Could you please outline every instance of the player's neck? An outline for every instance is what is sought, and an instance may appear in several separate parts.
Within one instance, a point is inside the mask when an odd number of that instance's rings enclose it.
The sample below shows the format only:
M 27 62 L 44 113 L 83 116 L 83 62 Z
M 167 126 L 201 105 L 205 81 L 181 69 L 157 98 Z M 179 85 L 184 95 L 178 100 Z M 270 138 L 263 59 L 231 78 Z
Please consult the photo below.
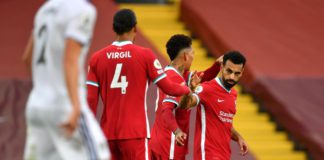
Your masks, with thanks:
M 184 72 L 184 65 L 176 62 L 177 61 L 173 61 L 170 63 L 170 67 L 171 66 L 178 70 L 179 72 L 179 73 L 183 74 Z
M 129 41 L 133 42 L 134 40 L 134 36 L 133 36 L 130 34 L 124 33 L 126 34 L 118 35 L 117 36 L 117 37 L 115 41 L 121 42 L 124 41 Z

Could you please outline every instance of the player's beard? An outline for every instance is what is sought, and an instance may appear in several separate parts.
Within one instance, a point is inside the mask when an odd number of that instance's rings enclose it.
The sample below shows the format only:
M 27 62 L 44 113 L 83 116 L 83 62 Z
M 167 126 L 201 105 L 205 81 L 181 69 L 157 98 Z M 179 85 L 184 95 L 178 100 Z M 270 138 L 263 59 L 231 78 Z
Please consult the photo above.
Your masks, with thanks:
M 237 84 L 237 81 L 231 79 L 227 79 L 227 80 L 223 78 L 223 82 L 226 89 L 230 89 Z

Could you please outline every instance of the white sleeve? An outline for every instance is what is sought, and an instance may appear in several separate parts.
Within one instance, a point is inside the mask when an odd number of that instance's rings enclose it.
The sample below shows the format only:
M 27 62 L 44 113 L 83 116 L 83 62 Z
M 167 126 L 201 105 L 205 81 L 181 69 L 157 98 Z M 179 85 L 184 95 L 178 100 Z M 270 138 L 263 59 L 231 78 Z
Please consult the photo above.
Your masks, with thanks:
M 199 105 L 200 101 L 200 97 L 195 93 L 193 93 L 192 96 L 196 97 L 197 100 L 195 106 L 193 107 L 197 107 Z
M 79 11 L 68 23 L 66 32 L 66 36 L 67 38 L 71 38 L 79 42 L 84 45 L 90 42 L 91 39 L 93 34 L 93 31 L 96 19 L 96 10 L 91 8 L 92 9 L 87 8 L 87 9 Z

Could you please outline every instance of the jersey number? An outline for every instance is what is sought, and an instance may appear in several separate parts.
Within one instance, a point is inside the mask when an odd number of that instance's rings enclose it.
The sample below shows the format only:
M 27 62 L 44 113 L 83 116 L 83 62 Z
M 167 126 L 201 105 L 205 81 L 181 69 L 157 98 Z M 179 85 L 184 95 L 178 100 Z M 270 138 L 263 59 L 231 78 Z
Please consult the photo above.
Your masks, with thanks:
M 47 41 L 47 29 L 46 25 L 43 25 L 40 29 L 38 33 L 38 37 L 40 40 L 41 45 L 41 49 L 40 56 L 37 61 L 37 64 L 41 64 L 44 63 L 44 65 L 46 61 L 45 60 L 45 49 Z
M 122 65 L 122 63 L 118 63 L 116 66 L 115 72 L 114 75 L 112 82 L 110 86 L 112 88 L 121 88 L 121 94 L 126 94 L 126 89 L 128 85 L 128 82 L 126 80 L 126 76 L 120 76 L 121 71 L 123 63 Z M 119 77 L 121 77 L 121 81 L 119 83 L 118 79 L 119 81 Z

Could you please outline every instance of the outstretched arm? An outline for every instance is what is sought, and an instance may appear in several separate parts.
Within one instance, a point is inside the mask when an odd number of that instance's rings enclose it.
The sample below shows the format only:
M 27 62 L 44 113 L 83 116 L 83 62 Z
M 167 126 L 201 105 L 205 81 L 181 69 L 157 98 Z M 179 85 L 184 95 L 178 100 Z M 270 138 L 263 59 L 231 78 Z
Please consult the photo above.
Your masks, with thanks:
M 181 85 L 177 83 L 170 81 L 168 77 L 166 77 L 160 80 L 156 83 L 157 85 L 165 94 L 173 96 L 179 96 L 186 95 L 190 93 L 190 89 L 184 84 L 185 85 Z
M 248 147 L 246 142 L 245 141 L 237 131 L 233 128 L 231 130 L 231 136 L 232 140 L 236 141 L 238 144 L 240 148 L 240 154 L 243 156 L 247 154 L 248 152 Z
M 180 103 L 180 107 L 184 109 L 185 109 L 197 106 L 198 105 L 200 100 L 198 95 L 195 93 L 190 93 L 189 95 L 185 95 L 181 98 Z M 190 87 L 192 91 L 195 91 L 197 87 L 201 86 L 200 85 L 201 80 L 204 75 L 204 73 L 203 73 L 199 75 L 198 74 L 197 72 L 194 72 L 191 78 L 190 83 Z
M 213 65 L 204 71 L 203 70 L 204 76 L 202 76 L 201 82 L 203 82 L 211 80 L 215 78 L 219 72 L 220 71 L 220 67 L 223 61 L 223 56 L 220 56 L 214 63 Z M 199 72 L 198 74 L 200 74 Z
M 199 103 L 199 99 L 198 95 L 194 93 L 190 93 L 189 95 L 185 95 L 181 98 L 180 103 L 180 108 L 185 109 L 191 108 L 197 106 Z

